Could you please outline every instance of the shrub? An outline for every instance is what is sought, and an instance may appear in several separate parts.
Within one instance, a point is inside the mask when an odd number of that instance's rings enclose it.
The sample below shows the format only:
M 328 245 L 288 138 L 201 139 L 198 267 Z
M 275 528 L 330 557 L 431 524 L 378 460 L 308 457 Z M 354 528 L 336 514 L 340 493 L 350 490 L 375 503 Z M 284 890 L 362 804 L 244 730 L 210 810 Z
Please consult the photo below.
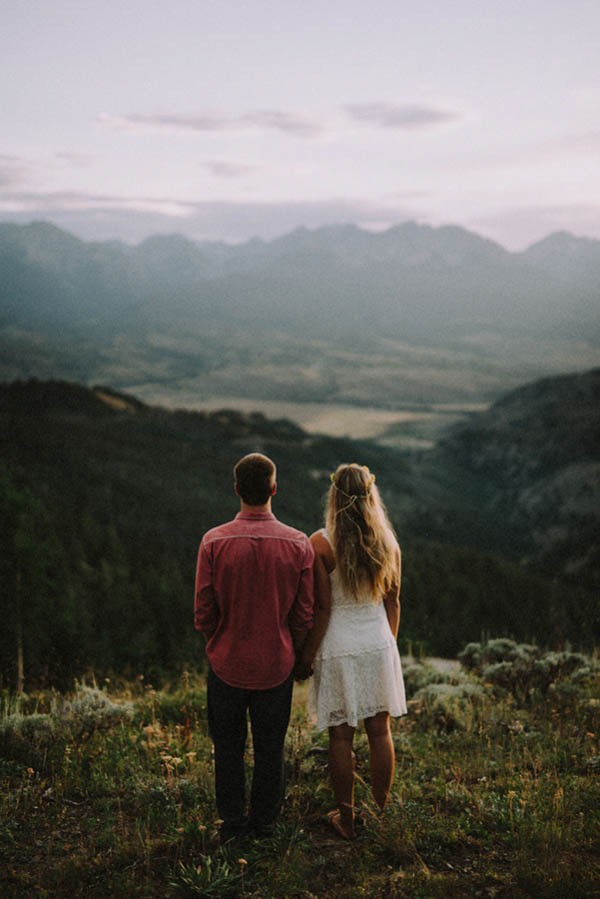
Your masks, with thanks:
M 18 712 L 5 717 L 0 722 L 0 743 L 7 755 L 11 754 L 10 749 L 14 749 L 21 744 L 28 744 L 37 748 L 48 743 L 56 737 L 57 723 L 53 715 L 36 713 L 28 715 L 23 715 Z
M 485 681 L 510 692 L 515 698 L 523 700 L 536 691 L 544 695 L 560 682 L 571 681 L 573 686 L 583 683 L 595 674 L 593 662 L 581 654 L 567 651 L 542 653 L 539 648 L 528 644 L 519 644 L 504 638 L 481 643 L 469 643 L 459 655 L 459 660 L 466 669 L 482 677 Z
M 499 638 L 482 643 L 469 643 L 457 657 L 464 667 L 481 675 L 486 667 L 505 662 L 518 662 L 527 663 L 540 656 L 541 652 L 538 647 L 528 644 L 518 644 L 514 641 L 507 638 Z
M 405 687 L 407 697 L 411 698 L 421 689 L 431 684 L 441 684 L 449 682 L 451 676 L 437 670 L 432 666 L 426 663 L 417 663 L 406 666 L 403 666 L 403 676 Z
M 66 703 L 60 713 L 63 720 L 68 726 L 73 736 L 77 738 L 91 735 L 94 731 L 107 730 L 119 724 L 124 723 L 133 717 L 133 703 L 129 702 L 117 703 L 113 702 L 105 692 L 95 687 L 89 687 L 85 685 L 79 685 L 74 699 Z
M 417 715 L 421 724 L 426 727 L 434 726 L 441 731 L 467 730 L 472 720 L 474 707 L 484 695 L 484 688 L 479 684 L 468 682 L 458 684 L 442 683 L 430 683 L 417 691 L 412 702 L 413 713 Z
M 0 747 L 4 755 L 37 765 L 48 750 L 57 750 L 70 740 L 83 741 L 96 731 L 104 731 L 131 720 L 133 713 L 133 706 L 131 702 L 115 703 L 100 689 L 79 685 L 74 698 L 60 703 L 53 703 L 49 713 L 35 713 L 13 712 L 0 719 Z

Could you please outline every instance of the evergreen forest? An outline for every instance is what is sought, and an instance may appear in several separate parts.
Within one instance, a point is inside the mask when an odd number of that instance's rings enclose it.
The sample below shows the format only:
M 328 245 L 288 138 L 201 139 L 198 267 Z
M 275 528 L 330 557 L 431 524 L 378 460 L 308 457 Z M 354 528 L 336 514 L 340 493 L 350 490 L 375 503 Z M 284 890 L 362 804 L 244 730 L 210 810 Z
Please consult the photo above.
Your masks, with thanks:
M 361 461 L 374 471 L 403 550 L 401 650 L 408 654 L 454 656 L 467 641 L 504 636 L 553 648 L 591 648 L 598 642 L 598 609 L 592 582 L 570 579 L 494 551 L 489 536 L 473 527 L 470 540 L 465 541 L 464 515 L 434 505 L 413 458 L 382 445 L 307 434 L 291 422 L 225 410 L 213 413 L 166 411 L 105 388 L 90 389 L 74 383 L 32 380 L 0 386 L 0 525 L 2 529 L 0 616 L 0 686 L 18 691 L 50 686 L 65 689 L 81 676 L 141 678 L 158 685 L 188 669 L 203 669 L 203 644 L 192 623 L 194 569 L 198 544 L 205 530 L 234 516 L 239 505 L 232 489 L 232 466 L 245 452 L 264 451 L 277 462 L 279 490 L 273 510 L 280 519 L 309 533 L 320 527 L 330 473 L 342 461 Z

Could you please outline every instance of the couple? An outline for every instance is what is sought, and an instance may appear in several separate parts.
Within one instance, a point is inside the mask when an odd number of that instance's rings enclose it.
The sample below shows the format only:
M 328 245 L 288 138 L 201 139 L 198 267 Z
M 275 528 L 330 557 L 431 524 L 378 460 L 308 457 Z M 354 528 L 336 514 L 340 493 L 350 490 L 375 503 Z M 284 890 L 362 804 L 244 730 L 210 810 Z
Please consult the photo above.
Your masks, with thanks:
M 389 718 L 406 713 L 403 681 L 396 640 L 399 623 L 400 551 L 372 476 L 366 467 L 355 464 L 341 465 L 333 475 L 327 502 L 325 528 L 308 537 L 275 519 L 270 502 L 277 489 L 275 464 L 264 455 L 253 453 L 241 459 L 234 468 L 234 488 L 242 507 L 234 520 L 206 532 L 199 547 L 195 592 L 195 628 L 204 634 L 209 665 L 207 695 L 209 729 L 214 745 L 217 810 L 221 819 L 221 843 L 248 832 L 256 836 L 269 835 L 279 814 L 284 794 L 284 742 L 290 715 L 293 681 L 311 676 L 310 704 L 316 713 L 318 730 L 329 729 L 329 771 L 337 806 L 328 817 L 337 834 L 346 839 L 354 838 L 354 774 L 353 737 L 358 721 L 363 718 L 369 743 L 371 786 L 375 802 L 382 810 L 389 796 L 394 770 L 394 753 Z M 254 756 L 249 817 L 245 813 L 245 779 L 244 756 L 247 734 L 247 711 L 251 722 Z

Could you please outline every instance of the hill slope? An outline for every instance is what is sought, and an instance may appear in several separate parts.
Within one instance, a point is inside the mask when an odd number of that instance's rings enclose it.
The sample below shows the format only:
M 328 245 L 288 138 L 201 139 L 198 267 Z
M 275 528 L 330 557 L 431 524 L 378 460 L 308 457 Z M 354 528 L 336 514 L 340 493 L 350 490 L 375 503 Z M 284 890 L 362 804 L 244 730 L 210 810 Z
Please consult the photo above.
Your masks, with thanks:
M 262 450 L 277 460 L 279 486 L 274 512 L 285 521 L 308 532 L 319 527 L 330 473 L 340 462 L 358 460 L 373 468 L 402 544 L 404 557 L 402 638 L 404 647 L 420 645 L 437 654 L 450 655 L 485 632 L 555 645 L 568 639 L 577 645 L 592 645 L 600 637 L 596 594 L 571 581 L 551 578 L 518 565 L 524 531 L 501 546 L 494 537 L 498 527 L 489 511 L 508 501 L 497 484 L 494 502 L 480 514 L 482 476 L 459 468 L 449 446 L 417 465 L 393 450 L 372 444 L 310 436 L 290 422 L 227 411 L 211 413 L 168 412 L 105 388 L 89 389 L 69 382 L 32 382 L 0 385 L 0 526 L 3 536 L 0 651 L 0 683 L 14 684 L 19 645 L 24 646 L 26 676 L 30 682 L 64 683 L 88 669 L 159 677 L 184 665 L 202 663 L 201 644 L 191 625 L 192 586 L 198 540 L 206 529 L 233 516 L 238 504 L 231 488 L 232 464 L 247 451 Z M 471 495 L 460 489 L 461 480 L 471 487 Z M 502 520 L 504 533 L 513 526 Z
M 477 495 L 478 512 L 475 517 L 499 534 L 503 545 L 519 555 L 531 558 L 547 570 L 569 576 L 600 587 L 600 368 L 586 373 L 546 379 L 522 387 L 493 404 L 488 411 L 454 427 L 443 439 L 436 454 L 440 467 L 455 470 L 456 482 Z

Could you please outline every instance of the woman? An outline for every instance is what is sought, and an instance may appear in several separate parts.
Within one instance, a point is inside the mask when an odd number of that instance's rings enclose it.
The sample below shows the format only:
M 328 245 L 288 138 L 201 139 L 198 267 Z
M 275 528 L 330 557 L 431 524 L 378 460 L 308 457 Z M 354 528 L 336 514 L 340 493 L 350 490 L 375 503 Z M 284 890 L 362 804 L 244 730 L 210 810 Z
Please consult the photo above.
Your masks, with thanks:
M 354 463 L 341 465 L 332 476 L 325 517 L 326 527 L 310 537 L 315 552 L 318 594 L 314 628 L 303 650 L 299 669 L 306 674 L 313 668 L 313 677 L 310 688 L 310 704 L 317 717 L 317 730 L 329 729 L 329 770 L 337 807 L 328 817 L 337 834 L 346 839 L 354 838 L 354 774 L 353 737 L 358 721 L 363 719 L 369 743 L 371 787 L 375 802 L 382 810 L 389 796 L 394 772 L 394 751 L 390 728 L 390 715 L 398 716 L 407 713 L 400 659 L 396 642 L 400 616 L 399 596 L 401 569 L 400 550 L 375 484 L 375 478 L 366 467 Z

